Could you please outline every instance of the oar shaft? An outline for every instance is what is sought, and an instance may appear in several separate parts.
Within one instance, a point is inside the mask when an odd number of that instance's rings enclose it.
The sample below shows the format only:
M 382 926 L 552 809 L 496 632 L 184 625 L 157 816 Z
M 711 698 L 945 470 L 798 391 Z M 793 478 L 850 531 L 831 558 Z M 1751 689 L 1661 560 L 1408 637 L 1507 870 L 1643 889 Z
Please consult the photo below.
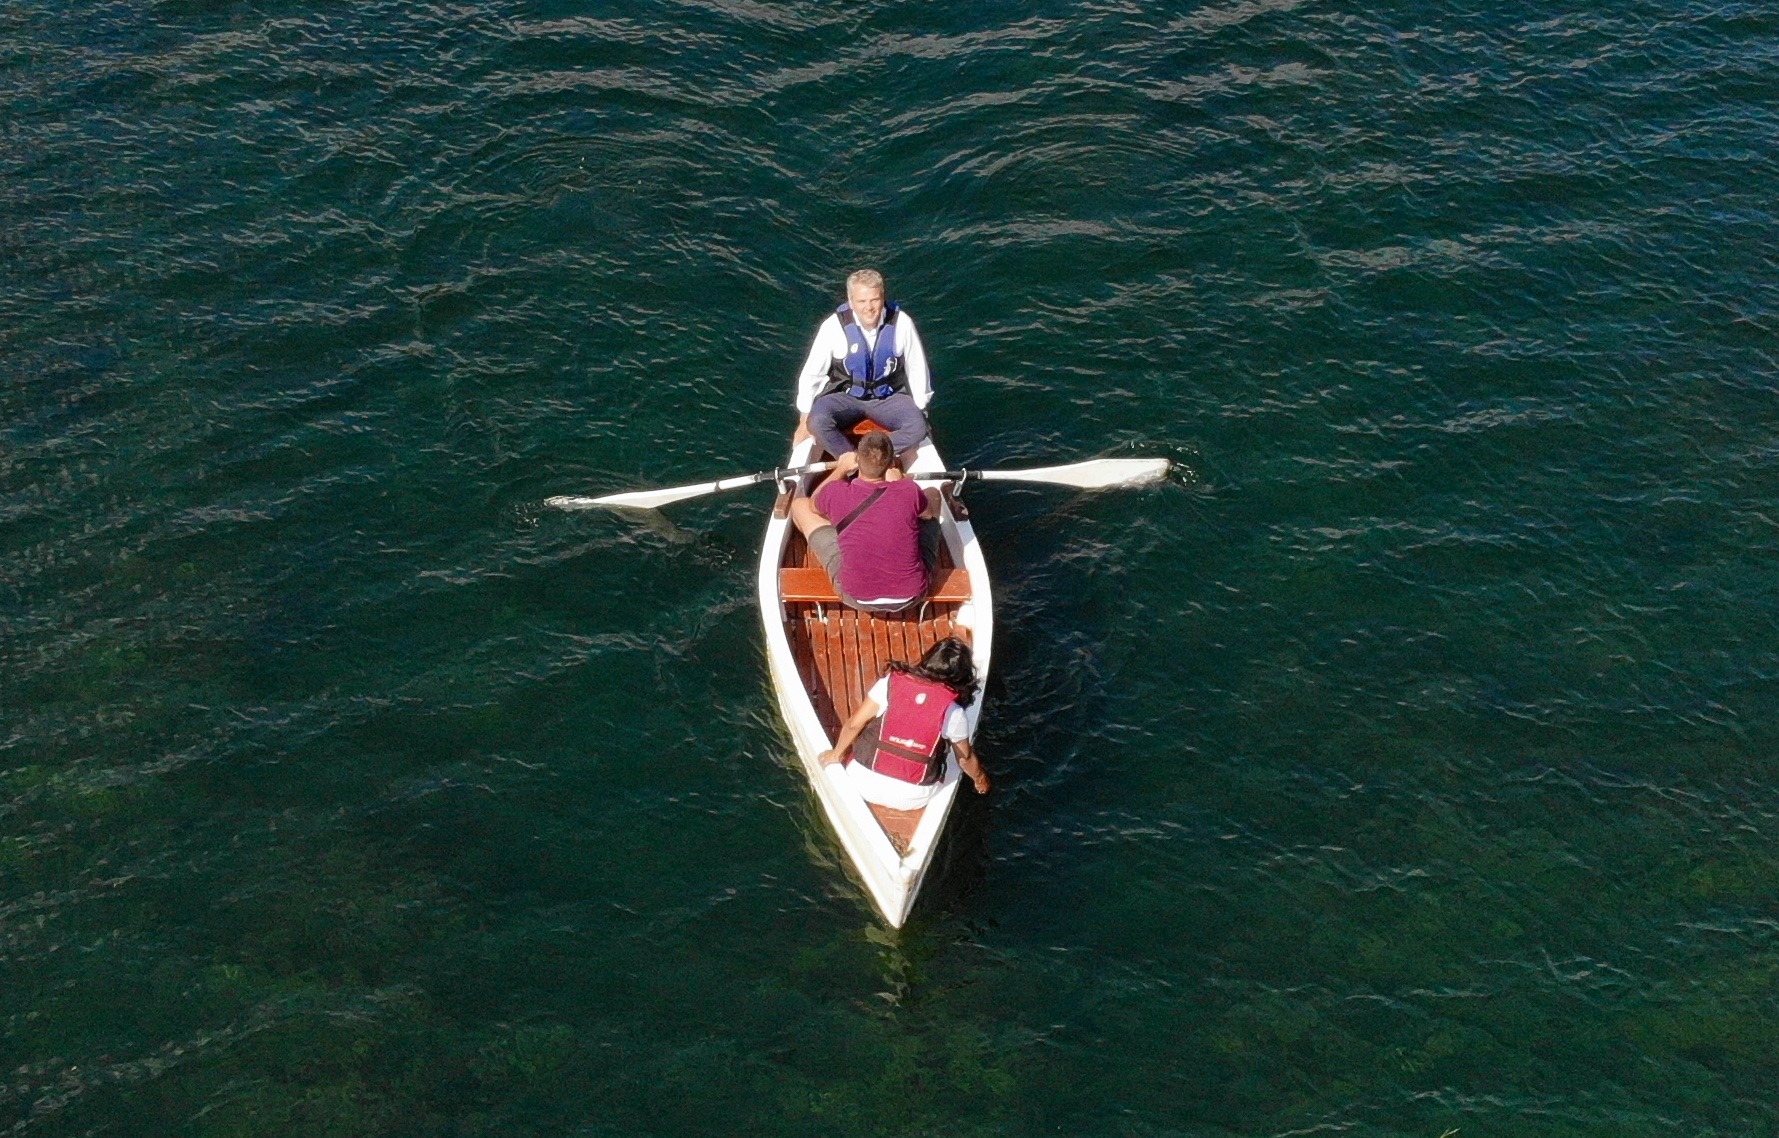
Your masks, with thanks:
M 776 479 L 791 472 L 783 472 L 774 470 L 733 477 L 715 482 L 712 486 L 713 491 L 720 491 L 738 488 Z
M 933 480 L 970 480 L 1039 482 L 1071 486 L 1081 489 L 1099 489 L 1136 486 L 1159 481 L 1166 477 L 1171 465 L 1168 459 L 1096 459 L 1060 466 L 1010 470 L 980 470 L 968 469 L 933 472 L 913 472 L 913 477 Z
M 736 485 L 752 482 L 756 483 L 769 481 L 776 482 L 803 475 L 825 473 L 832 470 L 837 463 L 831 461 L 811 464 L 803 467 L 784 469 L 775 469 L 750 476 L 743 481 L 737 481 Z
M 713 491 L 729 490 L 764 482 L 775 482 L 808 474 L 825 473 L 836 465 L 832 462 L 822 462 L 803 467 L 785 469 L 779 468 L 717 481 L 711 485 Z
M 956 470 L 926 471 L 915 471 L 908 475 L 918 481 L 978 481 L 983 479 L 985 472 L 981 470 L 960 469 Z
M 602 507 L 652 509 L 703 495 L 769 481 L 774 482 L 806 474 L 819 473 L 832 469 L 834 463 L 818 463 L 806 467 L 790 469 L 775 469 L 713 482 L 645 491 L 633 491 L 595 497 L 575 496 L 558 496 L 547 499 L 545 505 L 565 509 L 589 509 Z

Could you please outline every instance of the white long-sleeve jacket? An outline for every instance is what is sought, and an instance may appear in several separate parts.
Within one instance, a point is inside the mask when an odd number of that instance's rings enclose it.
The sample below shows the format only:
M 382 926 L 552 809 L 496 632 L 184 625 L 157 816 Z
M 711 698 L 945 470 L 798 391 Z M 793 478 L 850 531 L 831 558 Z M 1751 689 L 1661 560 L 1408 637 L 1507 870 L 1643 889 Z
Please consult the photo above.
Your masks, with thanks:
M 818 329 L 808 356 L 799 376 L 796 406 L 799 413 L 807 414 L 817 396 L 830 379 L 830 368 L 835 362 L 844 360 L 848 347 L 838 314 L 830 314 Z M 907 391 L 923 411 L 932 399 L 931 381 L 923 346 L 913 319 L 905 309 L 899 309 L 896 324 L 896 343 L 904 358 Z M 860 329 L 870 347 L 874 349 L 877 336 L 883 326 L 875 330 Z

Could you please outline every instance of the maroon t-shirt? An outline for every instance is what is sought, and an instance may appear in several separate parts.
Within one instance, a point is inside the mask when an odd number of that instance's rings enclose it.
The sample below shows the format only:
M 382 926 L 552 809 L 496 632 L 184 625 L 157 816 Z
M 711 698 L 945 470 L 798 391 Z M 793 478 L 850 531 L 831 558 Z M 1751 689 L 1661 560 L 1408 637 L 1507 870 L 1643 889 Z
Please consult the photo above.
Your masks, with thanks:
M 914 480 L 905 478 L 892 483 L 868 483 L 861 479 L 830 482 L 819 490 L 814 501 L 817 511 L 837 524 L 881 486 L 887 486 L 885 493 L 838 535 L 843 557 L 839 587 L 852 597 L 860 601 L 917 596 L 926 590 L 927 571 L 920 555 L 918 517 L 926 507 L 925 495 Z

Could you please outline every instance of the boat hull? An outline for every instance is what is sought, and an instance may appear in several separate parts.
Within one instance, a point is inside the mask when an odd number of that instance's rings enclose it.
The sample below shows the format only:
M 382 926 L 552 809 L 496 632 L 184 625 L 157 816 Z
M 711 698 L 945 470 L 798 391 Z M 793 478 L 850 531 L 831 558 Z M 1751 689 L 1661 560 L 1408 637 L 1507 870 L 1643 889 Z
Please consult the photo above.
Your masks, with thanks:
M 960 773 L 953 759 L 931 801 L 919 812 L 887 811 L 864 802 L 839 764 L 825 767 L 817 759 L 891 657 L 914 663 L 927 646 L 946 635 L 957 635 L 971 643 L 979 679 L 986 681 L 993 653 L 992 604 L 986 567 L 971 522 L 955 517 L 947 504 L 940 518 L 944 547 L 940 563 L 968 570 L 968 599 L 929 602 L 907 615 L 887 618 L 856 613 L 833 603 L 784 600 L 780 570 L 814 563 L 789 517 L 772 516 L 768 523 L 759 566 L 759 600 L 772 685 L 797 755 L 824 813 L 876 907 L 890 926 L 899 927 L 908 919 L 934 855 L 959 788 Z M 931 441 L 921 446 L 909 466 L 911 474 L 946 469 Z M 808 464 L 814 444 L 807 439 L 792 448 L 787 467 Z M 964 709 L 973 738 L 980 715 L 981 700 Z

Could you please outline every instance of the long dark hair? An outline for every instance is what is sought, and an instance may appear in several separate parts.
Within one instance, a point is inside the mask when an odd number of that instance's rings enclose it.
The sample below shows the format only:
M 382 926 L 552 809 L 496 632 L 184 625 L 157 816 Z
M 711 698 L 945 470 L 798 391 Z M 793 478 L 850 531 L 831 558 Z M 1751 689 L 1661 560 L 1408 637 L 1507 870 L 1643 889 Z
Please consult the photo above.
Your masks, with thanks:
M 953 691 L 957 704 L 961 707 L 967 707 L 973 702 L 979 686 L 969 645 L 955 637 L 945 637 L 925 653 L 918 665 L 910 665 L 900 661 L 891 661 L 888 666 L 890 671 L 908 674 L 941 684 Z

